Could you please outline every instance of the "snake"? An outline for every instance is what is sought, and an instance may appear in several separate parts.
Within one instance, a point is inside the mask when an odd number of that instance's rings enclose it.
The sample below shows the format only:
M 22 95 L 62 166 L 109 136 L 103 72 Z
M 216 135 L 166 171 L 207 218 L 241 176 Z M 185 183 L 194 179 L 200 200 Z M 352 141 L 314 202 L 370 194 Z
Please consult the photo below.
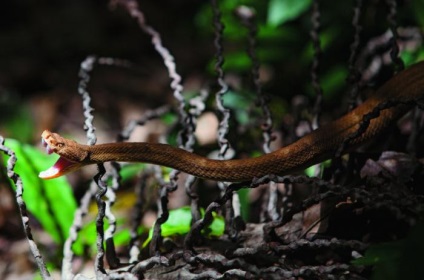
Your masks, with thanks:
M 424 95 L 424 60 L 411 66 L 397 73 L 376 90 L 360 105 L 341 117 L 319 127 L 291 144 L 267 154 L 251 158 L 221 160 L 211 159 L 196 154 L 167 144 L 140 142 L 121 142 L 90 145 L 85 145 L 46 130 L 42 134 L 42 141 L 48 154 L 55 153 L 60 156 L 55 164 L 47 170 L 40 172 L 39 177 L 45 179 L 56 178 L 91 164 L 98 164 L 110 161 L 123 162 L 139 162 L 155 164 L 169 167 L 205 179 L 228 182 L 244 182 L 267 175 L 286 175 L 303 170 L 308 167 L 334 157 L 342 145 L 344 145 L 343 153 L 349 152 L 373 138 L 389 127 L 423 99 Z

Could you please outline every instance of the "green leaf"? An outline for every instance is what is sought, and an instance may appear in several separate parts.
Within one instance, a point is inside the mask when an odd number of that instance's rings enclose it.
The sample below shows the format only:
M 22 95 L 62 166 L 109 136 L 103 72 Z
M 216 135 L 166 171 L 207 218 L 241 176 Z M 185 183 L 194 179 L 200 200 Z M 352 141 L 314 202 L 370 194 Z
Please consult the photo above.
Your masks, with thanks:
M 269 25 L 273 26 L 277 26 L 284 23 L 288 21 L 296 18 L 302 14 L 302 13 L 308 9 L 311 4 L 312 0 L 270 0 L 268 8 L 268 17 L 267 21 Z
M 243 52 L 235 52 L 228 54 L 225 58 L 224 69 L 227 70 L 238 71 L 242 71 L 249 70 L 251 67 L 252 62 L 247 53 Z
M 210 235 L 208 236 L 214 236 L 218 237 L 222 235 L 224 232 L 225 226 L 225 222 L 223 217 L 219 215 L 215 212 L 212 213 L 213 217 L 213 221 L 209 227 L 210 231 L 211 230 L 208 234 Z M 203 214 L 202 212 L 202 216 L 203 218 Z
M 178 121 L 178 116 L 173 112 L 168 112 L 164 114 L 160 117 L 160 118 L 162 122 L 169 126 L 173 124 Z
M 223 97 L 223 102 L 225 106 L 234 110 L 235 117 L 240 124 L 248 124 L 251 120 L 251 116 L 245 108 L 249 108 L 254 101 L 255 97 L 252 92 L 247 91 L 241 92 L 231 91 L 230 89 Z
M 224 63 L 222 67 L 225 71 L 246 71 L 250 70 L 252 63 L 247 53 L 243 52 L 233 52 L 226 55 L 225 55 L 224 59 Z M 208 64 L 208 70 L 211 74 L 215 72 L 215 67 L 216 61 L 215 59 L 211 59 Z
M 162 225 L 162 235 L 166 237 L 166 236 L 170 236 L 178 234 L 183 234 L 187 233 L 190 229 L 191 221 L 191 211 L 190 207 L 186 206 L 178 209 L 172 210 L 171 209 L 167 222 Z
M 277 40 L 293 41 L 297 38 L 298 34 L 298 30 L 292 27 L 287 26 L 283 29 L 271 25 L 258 23 L 260 24 L 259 25 L 257 37 L 259 42 L 266 40 L 273 40 L 274 42 Z M 280 48 L 281 51 L 281 45 L 278 45 L 274 47 L 276 48 Z
M 373 265 L 373 274 L 371 279 L 376 280 L 421 279 L 424 272 L 424 268 L 422 265 L 422 256 L 424 252 L 424 241 L 422 237 L 424 234 L 424 222 L 421 221 L 411 229 L 407 237 L 401 240 L 373 245 L 366 251 L 364 256 L 351 262 L 356 265 Z
M 124 183 L 132 179 L 136 176 L 143 170 L 146 168 L 146 164 L 142 163 L 132 163 L 128 164 L 122 165 L 120 170 L 121 182 Z M 112 178 L 109 178 L 108 181 L 108 185 L 111 185 L 112 183 Z
M 33 214 L 51 236 L 56 243 L 62 243 L 67 236 L 70 227 L 73 221 L 73 217 L 76 205 L 71 187 L 65 177 L 49 180 L 43 180 L 38 177 L 39 172 L 48 168 L 54 164 L 55 158 L 48 155 L 29 145 L 23 144 L 13 139 L 6 139 L 5 145 L 16 153 L 17 160 L 14 171 L 19 174 L 23 182 L 24 188 L 23 198 L 29 211 Z M 6 164 L 8 158 L 4 155 L 3 159 Z
M 319 177 L 323 174 L 316 174 L 317 173 L 317 169 L 318 167 L 321 172 L 322 173 L 323 170 L 331 165 L 331 159 L 318 164 L 313 165 L 309 167 L 304 170 L 305 174 L 309 177 L 315 177 L 317 176 Z
M 419 26 L 424 26 L 424 16 L 423 18 L 424 10 L 424 2 L 421 0 L 412 0 L 410 6 L 411 4 L 411 12 L 412 10 L 415 14 L 415 17 L 419 24 Z
M 189 206 L 185 206 L 178 209 L 170 210 L 168 219 L 161 227 L 163 237 L 167 237 L 177 235 L 182 235 L 188 233 L 191 227 L 191 222 L 192 218 L 191 213 L 191 209 Z M 223 217 L 213 212 L 213 221 L 209 227 L 210 232 L 208 232 L 209 236 L 220 236 L 224 233 L 225 223 Z M 149 231 L 149 235 L 147 239 L 143 244 L 144 248 L 149 243 L 152 238 L 153 234 L 153 228 Z M 202 218 L 204 215 L 204 209 L 201 210 Z
M 412 66 L 411 65 L 423 60 L 424 58 L 424 47 L 422 47 L 415 50 L 412 50 L 406 49 L 402 51 L 401 50 L 400 56 L 401 58 L 404 62 L 406 67 Z
M 32 117 L 30 113 L 31 110 L 25 105 L 21 105 L 20 107 L 16 107 L 12 114 L 10 115 L 5 123 L 5 129 L 10 132 L 11 135 L 17 135 L 17 140 L 24 141 L 29 141 L 33 135 L 34 129 L 34 122 Z
M 392 242 L 388 243 L 385 243 L 374 245 L 367 250 L 365 255 L 362 257 L 351 262 L 356 265 L 375 265 L 379 263 L 389 262 L 393 262 L 397 260 L 400 256 L 400 252 L 402 247 L 402 242 Z
M 249 220 L 250 212 L 250 202 L 249 197 L 250 189 L 248 188 L 243 188 L 238 191 L 237 192 L 239 196 L 241 207 L 241 215 L 244 220 Z
M 329 100 L 333 98 L 337 98 L 338 97 L 334 95 L 339 90 L 345 85 L 345 81 L 348 74 L 348 73 L 346 68 L 340 65 L 337 65 L 332 68 L 326 73 L 323 76 L 321 80 L 321 84 L 323 89 L 324 95 L 325 100 Z
M 399 269 L 399 263 L 402 246 L 402 242 L 393 242 L 389 243 L 386 243 L 374 245 L 368 249 L 363 257 L 356 260 L 352 261 L 353 264 L 358 265 L 370 265 L 374 266 L 374 269 L 372 279 L 377 280 L 394 280 L 398 279 Z
M 336 26 L 334 26 L 327 29 L 321 31 L 319 35 L 321 49 L 324 53 L 325 52 L 342 32 L 343 31 Z M 301 57 L 302 64 L 308 63 L 313 60 L 314 54 L 314 50 L 312 41 L 309 41 L 305 48 L 305 49 Z

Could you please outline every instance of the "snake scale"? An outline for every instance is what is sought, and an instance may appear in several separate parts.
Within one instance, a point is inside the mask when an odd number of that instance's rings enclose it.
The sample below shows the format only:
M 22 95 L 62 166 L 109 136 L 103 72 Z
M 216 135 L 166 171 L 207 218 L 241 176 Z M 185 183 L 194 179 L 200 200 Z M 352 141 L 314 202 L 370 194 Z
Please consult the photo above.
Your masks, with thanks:
M 282 175 L 298 171 L 333 157 L 342 144 L 347 144 L 344 151 L 349 151 L 371 139 L 391 125 L 402 116 L 424 97 L 424 62 L 420 62 L 400 72 L 391 78 L 363 103 L 353 110 L 340 118 L 321 127 L 291 144 L 271 153 L 254 158 L 227 160 L 212 160 L 166 144 L 150 143 L 109 143 L 90 146 L 77 143 L 47 130 L 42 133 L 42 138 L 48 153 L 57 153 L 60 157 L 54 166 L 47 170 L 40 173 L 40 177 L 46 179 L 55 178 L 76 170 L 86 165 L 111 161 L 151 163 L 170 167 L 193 175 L 197 177 L 221 181 L 234 182 L 249 181 L 256 177 L 272 174 Z M 346 143 L 345 140 L 357 132 L 364 120 L 364 116 L 372 112 L 378 106 L 389 103 L 397 104 L 381 110 L 379 115 L 372 119 L 364 131 Z

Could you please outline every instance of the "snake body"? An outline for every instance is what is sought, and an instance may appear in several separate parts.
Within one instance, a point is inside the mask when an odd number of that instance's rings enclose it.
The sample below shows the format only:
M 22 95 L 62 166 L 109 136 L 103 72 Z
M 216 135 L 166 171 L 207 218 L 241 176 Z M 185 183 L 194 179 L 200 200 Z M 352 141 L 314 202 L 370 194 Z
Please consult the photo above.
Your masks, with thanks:
M 148 143 L 111 143 L 89 146 L 78 143 L 46 130 L 42 133 L 42 138 L 46 145 L 48 152 L 54 152 L 60 155 L 58 162 L 50 169 L 40 173 L 40 177 L 46 179 L 58 177 L 87 165 L 111 161 L 134 162 L 143 162 L 167 166 L 193 175 L 197 177 L 221 181 L 234 182 L 247 181 L 269 174 L 275 174 L 282 175 L 294 172 L 333 157 L 343 143 L 347 144 L 344 151 L 348 151 L 374 137 L 402 116 L 416 103 L 424 97 L 424 62 L 420 62 L 397 74 L 388 81 L 362 104 L 342 117 L 319 128 L 290 145 L 270 153 L 255 158 L 228 160 L 212 160 L 166 144 Z M 378 116 L 372 119 L 364 132 L 346 142 L 346 140 L 357 132 L 363 122 L 366 115 L 371 113 L 378 105 L 395 104 L 380 111 Z

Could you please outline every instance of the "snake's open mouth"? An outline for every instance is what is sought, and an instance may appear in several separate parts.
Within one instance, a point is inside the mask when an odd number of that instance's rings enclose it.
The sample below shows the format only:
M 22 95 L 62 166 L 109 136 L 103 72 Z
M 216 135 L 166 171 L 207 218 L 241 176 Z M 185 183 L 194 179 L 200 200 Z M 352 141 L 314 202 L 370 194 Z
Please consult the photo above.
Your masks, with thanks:
M 75 163 L 68 160 L 63 157 L 60 156 L 56 163 L 53 166 L 46 170 L 39 173 L 39 177 L 43 179 L 51 179 L 59 177 L 67 173 L 66 170 L 72 169 L 71 167 L 76 164 Z M 55 151 L 51 148 L 44 138 L 42 138 L 42 143 L 46 150 L 47 154 L 51 154 Z

